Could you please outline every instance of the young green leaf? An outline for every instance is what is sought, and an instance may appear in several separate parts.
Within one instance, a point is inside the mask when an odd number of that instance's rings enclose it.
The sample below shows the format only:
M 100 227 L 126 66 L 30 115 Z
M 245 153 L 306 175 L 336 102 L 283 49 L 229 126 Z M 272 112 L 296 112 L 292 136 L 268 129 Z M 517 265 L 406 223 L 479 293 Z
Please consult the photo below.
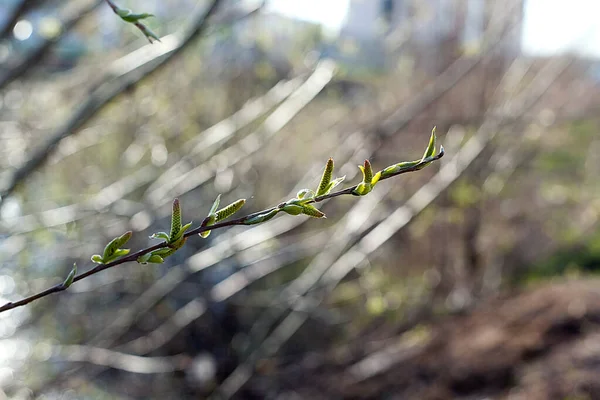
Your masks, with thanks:
M 75 262 L 73 265 L 73 267 L 65 280 L 62 284 L 63 287 L 66 288 L 70 287 L 72 284 L 76 275 L 77 271 L 77 266 Z
M 302 213 L 303 211 L 303 206 L 301 205 L 286 203 L 280 209 L 290 215 L 298 215 Z
M 436 128 L 435 126 L 432 130 L 428 146 L 421 160 L 422 161 L 423 161 L 427 158 L 433 156 L 435 152 L 436 136 Z
M 91 256 L 91 261 L 97 264 L 104 264 L 103 258 L 100 255 L 96 254 Z
M 362 182 L 357 185 L 356 189 L 354 189 L 353 194 L 361 196 L 368 194 L 372 189 L 373 185 L 372 186 L 373 176 L 372 167 L 369 161 L 365 159 L 363 167 L 359 165 L 359 169 L 361 170 L 363 177 Z
M 368 159 L 364 161 L 364 166 L 359 166 L 360 169 L 363 174 L 363 182 L 370 183 L 372 182 L 373 176 L 372 167 Z
M 171 238 L 170 239 L 169 243 L 172 244 L 173 244 L 180 241 L 184 235 L 188 228 L 189 230 L 190 226 L 191 228 L 192 222 L 191 222 L 181 227 L 181 228 L 176 236 Z
M 141 264 L 154 263 L 159 263 L 159 264 L 164 262 L 164 259 L 160 256 L 156 254 L 150 253 L 148 253 L 138 257 L 137 262 Z
M 154 17 L 154 15 L 149 13 L 142 13 L 136 14 L 130 11 L 129 9 L 130 13 L 122 16 L 120 16 L 123 20 L 130 23 L 134 23 L 139 21 L 150 17 Z
M 328 193 L 327 192 L 330 187 L 330 185 L 334 168 L 334 162 L 332 158 L 329 158 L 327 162 L 318 187 L 317 191 L 316 196 L 321 196 Z
M 315 193 L 311 190 L 309 189 L 300 189 L 302 190 L 298 191 L 296 198 L 301 200 L 305 199 L 306 200 L 313 199 L 311 198 L 315 197 Z
M 102 259 L 104 263 L 108 263 L 109 259 L 113 258 L 114 253 L 122 246 L 126 244 L 132 236 L 132 232 L 128 231 L 122 235 L 113 239 L 112 241 L 107 244 L 102 255 Z
M 168 234 L 165 232 L 157 232 L 150 236 L 151 239 L 163 239 L 168 242 L 169 242 L 170 238 L 169 234 Z
M 378 171 L 374 176 L 371 182 L 372 186 L 374 187 L 378 182 L 381 178 L 382 174 L 382 171 Z
M 217 210 L 219 206 L 220 202 L 221 194 L 219 194 L 215 200 L 209 212 L 209 215 L 216 213 Z
M 153 263 L 160 264 L 164 263 L 164 258 L 160 256 L 155 254 L 151 254 L 148 260 L 149 263 Z

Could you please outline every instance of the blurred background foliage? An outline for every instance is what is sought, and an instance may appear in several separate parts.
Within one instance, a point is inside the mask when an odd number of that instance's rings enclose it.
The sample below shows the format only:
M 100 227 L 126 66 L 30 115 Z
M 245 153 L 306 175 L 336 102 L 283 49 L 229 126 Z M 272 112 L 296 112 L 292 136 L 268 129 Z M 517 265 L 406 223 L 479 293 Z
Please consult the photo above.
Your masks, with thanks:
M 326 159 L 334 156 L 338 173 L 354 184 L 360 180 L 356 166 L 368 157 L 376 168 L 420 157 L 434 124 L 447 153 L 441 164 L 379 184 L 374 192 L 361 199 L 339 198 L 322 205 L 328 220 L 283 216 L 258 227 L 214 231 L 207 240 L 194 239 L 162 265 L 125 264 L 79 282 L 65 292 L 0 315 L 0 398 L 94 399 L 264 398 L 453 398 L 494 391 L 501 378 L 439 381 L 430 369 L 407 383 L 386 374 L 409 368 L 404 357 L 415 357 L 434 336 L 438 322 L 529 287 L 596 275 L 600 258 L 600 157 L 599 114 L 600 44 L 597 24 L 586 22 L 596 9 L 592 2 L 491 1 L 475 0 L 220 1 L 208 19 L 198 18 L 213 1 L 170 0 L 150 1 L 121 0 L 118 5 L 156 15 L 144 22 L 163 40 L 150 46 L 138 30 L 118 19 L 103 1 L 4 0 L 0 2 L 0 207 L 0 297 L 8 302 L 62 281 L 75 261 L 82 271 L 110 239 L 132 229 L 131 249 L 147 247 L 150 233 L 167 228 L 172 198 L 180 197 L 185 221 L 201 222 L 219 192 L 225 203 L 247 197 L 246 213 L 269 207 L 294 195 L 299 188 L 316 186 Z M 596 392 L 578 387 L 555 393 L 593 396 Z M 373 359 L 369 369 L 360 367 L 380 350 L 393 359 Z M 201 32 L 189 40 L 180 32 L 201 27 Z M 31 166 L 33 154 L 44 154 L 43 164 Z

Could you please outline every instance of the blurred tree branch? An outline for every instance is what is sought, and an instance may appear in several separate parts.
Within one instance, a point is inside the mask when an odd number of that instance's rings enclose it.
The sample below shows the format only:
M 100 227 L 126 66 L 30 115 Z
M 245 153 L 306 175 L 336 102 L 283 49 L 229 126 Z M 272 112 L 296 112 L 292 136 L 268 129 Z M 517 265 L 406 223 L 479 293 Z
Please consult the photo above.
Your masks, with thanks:
M 160 69 L 184 50 L 201 34 L 207 29 L 208 20 L 217 10 L 223 0 L 214 0 L 204 9 L 200 10 L 192 17 L 192 21 L 187 28 L 177 36 L 168 50 L 138 66 L 134 69 L 101 84 L 91 93 L 87 97 L 66 122 L 51 135 L 49 140 L 40 148 L 32 154 L 26 162 L 15 170 L 10 179 L 7 186 L 0 191 L 0 209 L 8 196 L 12 194 L 16 187 L 45 162 L 61 140 L 73 134 L 86 122 L 114 98 Z M 93 6 L 100 5 L 101 1 Z
M 71 13 L 60 22 L 61 29 L 56 35 L 45 38 L 41 44 L 31 51 L 19 62 L 13 65 L 9 65 L 7 70 L 0 75 L 0 90 L 12 82 L 27 73 L 32 67 L 36 66 L 39 62 L 52 48 L 61 38 L 83 20 L 85 16 L 89 14 L 102 4 L 102 0 L 96 0 L 96 1 Z M 30 6 L 27 1 L 24 1 L 26 11 Z M 20 15 L 17 16 L 17 20 L 20 16 Z
M 40 4 L 44 0 L 20 0 L 20 2 L 14 7 L 13 11 L 8 18 L 5 25 L 0 29 L 0 39 L 4 39 L 8 37 L 11 33 L 14 27 L 21 17 L 32 8 Z

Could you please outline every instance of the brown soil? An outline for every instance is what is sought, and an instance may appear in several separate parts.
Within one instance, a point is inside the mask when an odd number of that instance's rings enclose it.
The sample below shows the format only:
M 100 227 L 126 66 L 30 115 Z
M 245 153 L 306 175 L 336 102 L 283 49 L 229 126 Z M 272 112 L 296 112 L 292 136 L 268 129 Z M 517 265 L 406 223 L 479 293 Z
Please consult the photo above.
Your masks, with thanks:
M 363 351 L 362 356 L 343 366 L 326 363 L 306 374 L 300 386 L 292 389 L 297 396 L 319 399 L 327 392 L 326 398 L 445 399 L 592 399 L 600 399 L 600 280 L 590 280 L 548 284 L 510 297 L 487 302 L 466 315 L 448 317 L 429 326 L 427 338 L 420 340 L 408 339 L 410 332 L 392 343 L 374 352 Z

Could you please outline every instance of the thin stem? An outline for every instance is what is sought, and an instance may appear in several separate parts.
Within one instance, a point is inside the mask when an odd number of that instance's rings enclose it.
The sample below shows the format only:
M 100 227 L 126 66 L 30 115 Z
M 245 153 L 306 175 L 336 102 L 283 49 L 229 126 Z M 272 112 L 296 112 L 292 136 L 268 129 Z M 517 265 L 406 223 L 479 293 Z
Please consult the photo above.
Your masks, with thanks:
M 99 265 L 85 272 L 78 275 L 73 279 L 73 283 L 81 280 L 105 270 L 128 262 L 136 261 L 139 257 L 158 249 L 168 247 L 166 241 L 135 252 L 109 263 Z M 275 206 L 270 208 L 246 215 L 232 220 L 226 221 L 209 226 L 202 226 L 185 233 L 184 237 L 188 238 L 192 236 L 209 230 L 213 230 L 232 226 L 245 225 L 248 220 L 259 215 L 264 214 L 279 208 L 279 206 Z M 15 302 L 9 302 L 0 307 L 0 313 L 25 305 L 54 293 L 63 291 L 68 288 L 61 283 L 53 286 L 43 291 Z M 424 164 L 437 160 L 444 156 L 443 148 L 438 154 L 409 168 L 403 169 L 380 179 L 385 180 L 403 174 L 416 171 L 422 169 Z M 357 196 L 353 193 L 358 184 L 347 188 L 311 199 L 306 203 L 317 203 L 329 199 L 345 195 L 350 195 Z

